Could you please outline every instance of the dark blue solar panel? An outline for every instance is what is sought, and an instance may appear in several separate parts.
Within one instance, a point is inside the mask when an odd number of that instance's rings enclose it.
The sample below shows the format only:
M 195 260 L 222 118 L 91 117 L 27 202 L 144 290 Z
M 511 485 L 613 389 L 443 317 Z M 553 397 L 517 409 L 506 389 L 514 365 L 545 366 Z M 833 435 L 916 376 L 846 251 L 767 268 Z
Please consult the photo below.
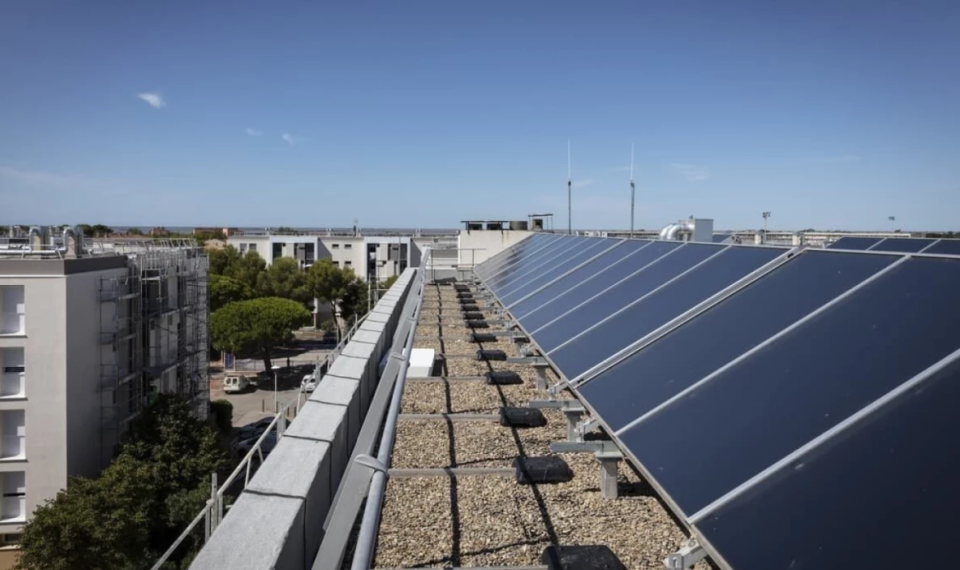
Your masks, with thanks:
M 604 270 L 652 243 L 648 241 L 637 241 L 631 240 L 614 248 L 546 287 L 529 298 L 518 303 L 510 309 L 512 314 L 518 317 L 523 317 L 548 302 L 561 295 Z
M 503 303 L 505 295 L 521 287 L 534 280 L 545 272 L 554 268 L 584 250 L 594 247 L 603 240 L 599 238 L 575 238 L 571 239 L 570 244 L 566 247 L 532 261 L 525 272 L 516 274 L 509 280 L 499 283 L 494 291 Z
M 537 271 L 535 276 L 528 280 L 524 284 L 512 288 L 498 296 L 505 306 L 509 306 L 518 300 L 530 294 L 546 284 L 618 243 L 623 240 L 610 239 L 590 240 L 587 247 L 568 257 L 561 262 L 554 264 L 549 268 L 545 268 Z
M 648 334 L 777 257 L 784 254 L 786 250 L 775 248 L 734 247 L 722 251 L 682 277 L 565 345 L 548 354 L 568 379 L 572 379 L 637 340 Z M 539 344 L 540 333 L 534 336 Z
M 954 545 L 959 528 L 956 513 L 960 505 L 960 488 L 954 476 L 960 467 L 960 367 L 955 363 L 898 398 L 728 504 L 699 523 L 697 527 L 730 565 L 737 570 L 797 569 L 840 570 L 859 568 L 895 570 L 953 565 L 948 562 L 918 562 L 918 545 Z
M 865 250 L 882 240 L 880 238 L 860 237 L 842 237 L 828 247 L 831 249 Z
M 550 309 L 556 319 L 535 330 L 528 329 L 543 350 L 549 351 L 581 331 L 603 319 L 637 298 L 653 290 L 672 278 L 723 249 L 719 246 L 696 244 L 686 244 L 657 258 L 638 271 L 620 281 L 611 281 L 594 296 L 585 302 L 579 303 L 565 314 L 555 310 L 551 305 Z M 555 304 L 570 305 L 567 297 L 556 300 Z
M 713 234 L 712 239 L 713 243 L 720 243 L 725 241 L 731 237 L 731 234 Z
M 871 248 L 871 251 L 901 252 L 908 253 L 916 253 L 933 243 L 935 240 L 931 239 L 917 238 L 889 238 L 883 240 Z
M 808 250 L 719 304 L 581 386 L 579 390 L 608 426 L 616 431 L 811 312 L 890 264 L 900 257 L 862 254 L 830 253 L 826 251 Z
M 552 234 L 534 234 L 481 263 L 476 266 L 475 273 L 482 278 L 491 275 L 509 263 L 510 263 L 523 253 L 539 247 L 558 237 Z M 469 255 L 471 253 L 464 251 L 463 256 Z
M 960 347 L 960 305 L 955 298 L 960 286 L 960 261 L 932 258 L 913 258 L 896 267 L 816 317 L 618 436 L 686 514 L 694 513 L 875 399 Z M 701 466 L 709 466 L 709 477 L 703 477 Z
M 953 255 L 960 255 L 960 239 L 942 239 L 935 244 L 924 251 L 923 253 Z
M 510 282 L 516 276 L 521 275 L 532 266 L 538 264 L 543 260 L 545 256 L 550 256 L 567 248 L 574 244 L 578 238 L 570 237 L 564 237 L 560 239 L 545 245 L 540 249 L 533 250 L 525 253 L 517 258 L 515 262 L 506 266 L 496 273 L 486 278 L 485 282 L 492 290 L 496 291 L 505 284 Z

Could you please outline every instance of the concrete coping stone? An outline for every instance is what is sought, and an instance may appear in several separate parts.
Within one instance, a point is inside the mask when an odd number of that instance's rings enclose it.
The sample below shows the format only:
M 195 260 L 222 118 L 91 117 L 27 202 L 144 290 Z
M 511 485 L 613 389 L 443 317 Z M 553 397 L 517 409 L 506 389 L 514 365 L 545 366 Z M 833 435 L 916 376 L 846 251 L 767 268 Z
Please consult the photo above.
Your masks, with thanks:
M 309 401 L 347 406 L 351 405 L 355 399 L 359 388 L 360 382 L 356 380 L 332 376 L 328 374 L 320 383 L 310 397 Z
M 303 499 L 242 493 L 213 535 L 191 564 L 191 570 L 220 570 L 225 568 L 248 569 L 259 569 L 289 567 L 290 563 L 303 563 L 297 558 L 303 556 L 303 552 L 285 553 L 287 542 L 303 541 L 300 537 L 293 539 L 291 535 L 303 533 L 302 510 Z
M 371 357 L 375 348 L 374 345 L 367 343 L 355 343 L 351 342 L 345 347 L 341 353 L 342 356 L 347 356 L 357 358 L 367 359 Z
M 386 323 L 390 320 L 392 313 L 387 314 L 375 312 L 371 312 L 365 321 L 365 325 L 368 322 L 373 322 Z
M 344 421 L 347 411 L 346 407 L 308 400 L 286 432 L 285 436 L 320 441 L 333 442 Z
M 366 372 L 366 367 L 369 360 L 346 356 L 336 359 L 331 367 L 328 371 L 328 375 L 330 375 L 357 380 L 363 379 Z
M 329 454 L 330 444 L 326 442 L 284 437 L 279 442 L 270 455 L 270 460 L 265 462 L 256 473 L 245 490 L 254 493 L 290 496 L 306 499 L 321 472 L 322 463 Z
M 351 339 L 351 343 L 355 342 L 369 344 L 377 344 L 382 336 L 382 334 L 373 331 L 365 330 L 361 327 L 354 335 Z
M 358 330 L 363 331 L 368 331 L 380 334 L 382 334 L 386 327 L 386 321 L 371 321 L 368 317 L 360 327 Z

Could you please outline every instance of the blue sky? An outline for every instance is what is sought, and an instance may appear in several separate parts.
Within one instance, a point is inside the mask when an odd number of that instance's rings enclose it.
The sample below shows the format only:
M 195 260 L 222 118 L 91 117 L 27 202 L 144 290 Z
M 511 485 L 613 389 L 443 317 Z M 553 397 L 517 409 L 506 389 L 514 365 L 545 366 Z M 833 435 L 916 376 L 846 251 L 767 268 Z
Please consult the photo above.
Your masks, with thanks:
M 465 218 L 523 219 L 529 212 L 553 211 L 566 226 L 567 139 L 573 141 L 574 227 L 628 226 L 630 144 L 636 143 L 637 227 L 658 227 L 689 214 L 715 218 L 717 228 L 758 227 L 763 209 L 772 211 L 771 229 L 889 228 L 889 214 L 905 229 L 959 229 L 960 195 L 960 2 L 864 0 L 671 0 L 620 2 L 268 2 L 14 1 L 0 2 L 0 223 L 103 223 L 119 225 L 351 226 L 453 227 Z

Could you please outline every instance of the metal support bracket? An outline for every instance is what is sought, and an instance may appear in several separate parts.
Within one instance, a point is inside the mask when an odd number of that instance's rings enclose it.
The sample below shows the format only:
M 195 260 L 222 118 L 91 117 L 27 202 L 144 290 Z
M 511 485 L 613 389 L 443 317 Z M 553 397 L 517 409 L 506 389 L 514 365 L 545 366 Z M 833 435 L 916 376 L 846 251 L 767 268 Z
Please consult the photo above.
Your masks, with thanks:
M 582 439 L 587 433 L 589 433 L 600 426 L 599 422 L 596 418 L 588 417 L 579 423 L 577 429 Z
M 541 364 L 534 364 L 533 367 L 536 374 L 536 386 L 538 390 L 547 390 L 548 388 L 547 377 L 546 372 L 549 367 L 546 363 Z
M 567 441 L 582 441 L 582 437 L 578 437 L 577 427 L 581 417 L 586 414 L 586 410 L 580 402 L 576 400 L 533 400 L 528 403 L 528 407 L 546 409 L 544 408 L 558 409 L 565 414 L 567 425 Z
M 544 358 L 536 356 L 526 356 L 524 357 L 512 357 L 507 359 L 507 363 L 520 364 L 525 364 L 533 366 L 550 366 Z
M 706 558 L 708 554 L 699 543 L 695 537 L 688 538 L 681 548 L 664 559 L 664 565 L 667 570 L 684 570 L 691 567 L 702 559 Z
M 605 440 L 575 442 L 566 441 L 562 442 L 552 442 L 549 449 L 555 453 L 593 453 L 600 466 L 600 486 L 602 497 L 609 499 L 614 499 L 618 497 L 618 470 L 619 462 L 623 459 L 623 455 L 613 442 Z

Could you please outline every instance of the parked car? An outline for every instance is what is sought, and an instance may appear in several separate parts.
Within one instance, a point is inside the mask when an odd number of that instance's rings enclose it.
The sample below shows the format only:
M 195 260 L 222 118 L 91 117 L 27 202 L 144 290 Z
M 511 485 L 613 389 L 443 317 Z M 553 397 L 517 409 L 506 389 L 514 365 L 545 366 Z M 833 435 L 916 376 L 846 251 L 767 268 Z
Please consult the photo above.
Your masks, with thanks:
M 301 386 L 302 390 L 306 393 L 312 393 L 316 388 L 318 382 L 316 378 L 315 374 L 311 373 L 304 376 L 302 380 Z
M 273 449 L 277 443 L 277 439 L 276 432 L 271 432 L 265 436 L 261 444 L 261 451 L 265 458 Z M 253 447 L 262 434 L 262 433 L 254 437 L 241 441 L 238 446 L 238 450 L 241 455 L 246 455 Z
M 252 385 L 251 381 L 244 375 L 229 375 L 224 378 L 223 389 L 224 393 L 240 393 L 249 389 Z
M 272 417 L 266 417 L 252 424 L 240 428 L 238 439 L 242 442 L 249 439 L 258 437 L 267 429 L 274 418 Z

